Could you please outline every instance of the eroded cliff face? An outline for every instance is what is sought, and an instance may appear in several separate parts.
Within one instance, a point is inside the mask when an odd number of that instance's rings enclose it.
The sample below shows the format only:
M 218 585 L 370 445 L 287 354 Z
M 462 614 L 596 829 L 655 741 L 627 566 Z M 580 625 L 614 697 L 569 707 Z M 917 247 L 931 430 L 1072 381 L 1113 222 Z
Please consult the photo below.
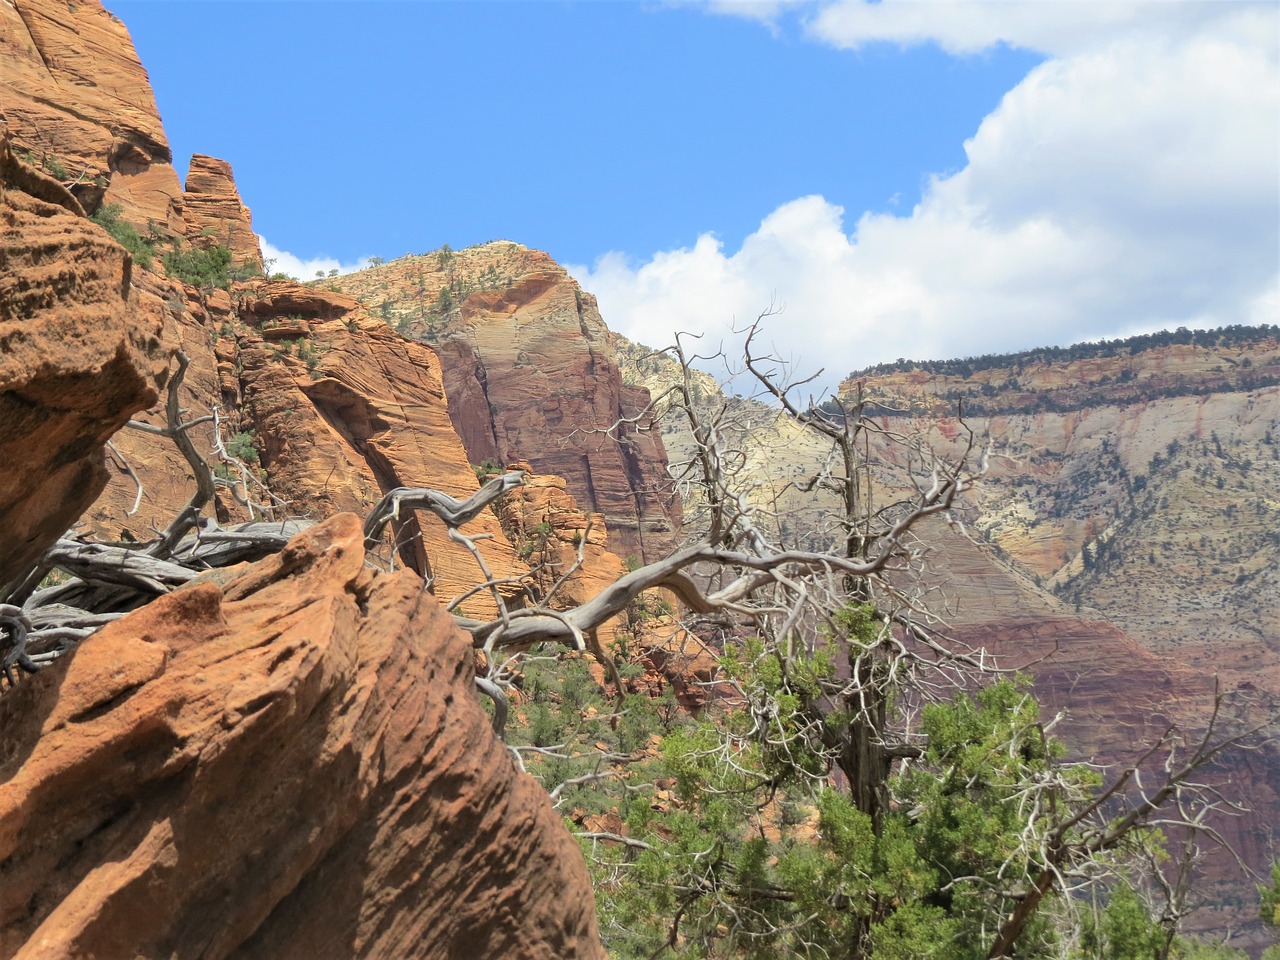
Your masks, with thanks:
M 1190 734 L 1204 729 L 1213 702 L 1214 675 L 1237 700 L 1251 699 L 1253 717 L 1275 716 L 1280 704 L 1280 556 L 1275 531 L 1280 528 L 1280 350 L 1274 334 L 1263 330 L 1211 347 L 1182 344 L 1058 362 L 1042 359 L 946 375 L 921 369 L 866 373 L 845 386 L 880 404 L 879 425 L 892 433 L 920 437 L 940 453 L 955 456 L 973 429 L 978 448 L 992 441 L 988 471 L 956 511 L 966 530 L 936 522 L 925 530 L 930 608 L 953 635 L 1033 675 L 1046 713 L 1067 712 L 1061 728 L 1075 756 L 1118 762 L 1134 756 L 1175 721 Z M 742 455 L 738 483 L 761 509 L 765 531 L 786 545 L 828 543 L 830 518 L 841 510 L 834 498 L 797 489 L 823 470 L 831 446 L 762 404 L 724 398 L 711 380 L 694 378 L 706 414 L 727 406 L 731 421 L 720 432 Z M 1221 817 L 1217 826 L 1254 868 L 1264 868 L 1273 855 L 1269 827 L 1280 819 L 1280 752 L 1268 744 L 1255 753 L 1235 752 L 1213 775 L 1250 808 L 1243 817 Z M 1216 908 L 1194 916 L 1190 928 L 1212 932 L 1253 922 L 1253 888 L 1228 855 L 1218 850 L 1204 865 L 1203 892 Z M 907 449 L 872 435 L 868 450 L 875 472 L 875 503 L 882 506 L 906 488 Z M 678 375 L 672 364 L 624 342 L 619 347 L 626 378 L 658 390 Z M 687 458 L 694 449 L 689 431 L 673 418 L 661 428 L 673 459 Z M 697 528 L 697 505 L 685 504 L 686 523 Z M 966 401 L 965 425 L 955 419 L 955 399 Z
M 648 391 L 623 384 L 608 333 L 595 302 L 548 255 L 503 240 L 465 250 L 408 257 L 326 282 L 360 300 L 368 309 L 411 336 L 432 344 L 441 358 L 452 417 L 472 462 L 528 460 L 539 473 L 564 476 L 570 492 L 583 509 L 603 514 L 616 552 L 652 560 L 675 547 L 681 512 L 672 495 L 661 438 L 640 414 L 648 404 Z
M 103 202 L 121 204 L 126 220 L 144 226 L 151 220 L 175 237 L 183 234 L 173 206 L 181 188 L 150 84 L 124 24 L 97 2 L 61 3 L 48 0 L 13 0 L 0 4 L 0 58 L 5 65 L 0 77 L 0 109 L 18 153 L 30 154 L 36 166 L 68 185 L 90 211 Z
M 136 289 L 128 255 L 98 227 L 87 220 L 73 197 L 56 182 L 13 158 L 7 137 L 0 140 L 0 465 L 0 587 L 25 571 L 101 492 L 109 477 L 103 465 L 103 444 L 135 413 L 154 402 L 165 377 L 159 303 Z
M 291 517 L 319 520 L 344 510 L 366 515 L 384 494 L 398 487 L 430 487 L 464 499 L 480 487 L 448 415 L 439 360 L 430 348 L 404 339 L 345 296 L 284 281 L 250 283 L 236 288 L 234 301 L 225 291 L 202 292 L 165 279 L 146 275 L 167 298 L 166 343 L 180 344 L 191 360 L 182 394 L 191 420 L 219 411 L 222 448 L 247 464 L 248 470 L 220 458 L 212 422 L 192 428 L 198 448 L 221 475 L 217 507 L 222 522 Z M 168 438 L 127 430 L 116 437 L 117 455 L 108 459 L 112 482 L 83 518 L 81 528 L 102 537 L 143 539 L 152 527 L 164 529 L 192 493 L 194 482 L 189 466 Z M 427 577 L 438 598 L 453 599 L 484 579 L 472 555 L 450 539 L 442 522 L 424 513 L 396 524 L 397 550 L 386 549 L 383 563 L 406 566 Z M 481 536 L 479 548 L 495 577 L 517 577 L 529 571 L 494 514 L 485 510 L 466 531 Z M 467 605 L 473 616 L 497 611 L 483 592 Z M 159 403 L 139 418 L 158 426 L 166 422 Z M 140 508 L 130 515 L 139 488 L 126 465 L 142 484 Z
M 970 517 L 986 539 L 1068 603 L 1097 610 L 1154 652 L 1220 675 L 1232 687 L 1247 683 L 1280 694 L 1280 545 L 1275 535 L 1280 519 L 1280 336 L 1264 329 L 1237 342 L 1176 343 L 1052 363 L 1034 360 L 1013 361 L 974 371 L 968 376 L 907 371 L 860 377 L 864 396 L 887 407 L 931 414 L 885 416 L 883 423 L 923 431 L 937 448 L 954 450 L 962 431 L 954 416 L 955 398 L 966 398 L 966 424 L 993 443 L 989 472 L 969 503 Z
M 0 859 L 6 866 L 0 897 L 0 954 L 25 960 L 127 960 L 137 956 L 221 958 L 420 957 L 601 958 L 592 894 L 581 854 L 539 786 L 515 769 L 474 696 L 469 642 L 410 571 L 382 575 L 366 568 L 360 520 L 345 513 L 297 536 L 281 554 L 239 571 L 219 571 L 113 624 L 0 700 L 6 739 L 0 767 Z
M 224 160 L 196 153 L 191 159 L 182 197 L 181 213 L 187 240 L 198 247 L 223 245 L 231 252 L 232 263 L 262 271 L 263 261 L 257 236 L 253 231 L 251 213 L 241 199 L 230 164 Z

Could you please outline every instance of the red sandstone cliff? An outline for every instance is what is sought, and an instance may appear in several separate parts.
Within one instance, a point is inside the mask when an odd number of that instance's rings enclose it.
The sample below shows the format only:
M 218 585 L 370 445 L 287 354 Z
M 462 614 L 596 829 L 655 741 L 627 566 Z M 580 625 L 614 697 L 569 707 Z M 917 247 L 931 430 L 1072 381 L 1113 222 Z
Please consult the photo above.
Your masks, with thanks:
M 141 295 L 133 283 L 130 259 L 102 230 L 85 219 L 75 199 L 56 182 L 12 158 L 8 139 L 0 139 L 0 368 L 0 562 L 0 587 L 31 564 L 83 511 L 108 481 L 102 460 L 104 443 L 136 412 L 154 402 L 165 375 L 159 342 L 161 310 L 156 300 Z
M 451 415 L 472 462 L 528 460 L 539 473 L 563 476 L 573 497 L 586 510 L 603 514 L 616 552 L 652 560 L 676 545 L 681 511 L 672 494 L 662 440 L 641 412 L 648 405 L 648 391 L 623 384 L 609 335 L 595 303 L 548 255 L 502 240 L 461 251 L 408 257 L 329 281 L 405 332 L 433 345 L 442 361 Z
M 0 59 L 6 64 L 0 76 L 0 113 L 7 122 L 17 152 L 29 152 L 36 164 L 69 186 L 91 211 L 102 202 L 121 204 L 126 220 L 142 226 L 150 220 L 179 236 L 183 232 L 172 206 L 182 193 L 150 84 L 123 23 L 96 2 L 58 3 L 41 0 L 14 0 L 0 5 Z
M 541 789 L 514 767 L 473 694 L 470 645 L 411 572 L 379 575 L 365 567 L 360 521 L 346 513 L 298 536 L 282 554 L 234 573 L 222 571 L 115 623 L 0 700 L 7 747 L 0 764 L 0 859 L 7 865 L 0 900 L 0 954 L 24 960 L 126 960 L 139 956 L 223 958 L 409 957 L 602 958 L 583 858 Z

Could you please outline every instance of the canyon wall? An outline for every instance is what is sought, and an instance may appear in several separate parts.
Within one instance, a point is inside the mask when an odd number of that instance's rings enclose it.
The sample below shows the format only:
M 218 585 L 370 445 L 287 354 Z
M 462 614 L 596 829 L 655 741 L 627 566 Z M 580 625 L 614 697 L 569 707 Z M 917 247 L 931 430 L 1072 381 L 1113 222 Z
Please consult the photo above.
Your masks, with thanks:
M 0 109 L 18 153 L 31 158 L 36 166 L 67 185 L 91 212 L 104 202 L 121 204 L 126 219 L 140 226 L 152 221 L 177 237 L 184 233 L 173 203 L 181 197 L 181 188 L 150 84 L 124 24 L 96 2 L 58 3 L 47 0 L 14 0 L 0 5 L 0 57 L 6 66 L 0 77 Z
M 666 451 L 645 410 L 650 399 L 645 389 L 623 384 L 609 335 L 595 303 L 548 255 L 502 240 L 477 247 L 404 258 L 324 282 L 357 298 L 366 308 L 409 336 L 433 345 L 442 361 L 451 416 L 473 463 L 527 461 L 540 473 L 564 476 L 570 493 L 585 510 L 603 514 L 616 553 L 652 560 L 670 551 L 679 541 L 680 509 L 666 472 Z

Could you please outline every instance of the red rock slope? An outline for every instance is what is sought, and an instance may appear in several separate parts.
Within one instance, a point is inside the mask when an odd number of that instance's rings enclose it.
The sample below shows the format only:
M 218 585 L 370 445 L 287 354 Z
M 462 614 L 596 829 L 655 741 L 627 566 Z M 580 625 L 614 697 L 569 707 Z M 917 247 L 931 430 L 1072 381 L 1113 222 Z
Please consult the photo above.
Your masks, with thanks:
M 222 586 L 208 579 L 113 623 L 76 652 L 0 699 L 6 748 L 0 765 L 0 860 L 0 954 L 20 960 L 132 960 L 135 956 L 223 958 L 602 958 L 589 882 L 581 854 L 538 785 L 515 769 L 474 697 L 469 644 L 412 573 L 374 574 L 365 567 L 360 521 L 348 513 L 299 535 L 282 554 L 245 569 Z

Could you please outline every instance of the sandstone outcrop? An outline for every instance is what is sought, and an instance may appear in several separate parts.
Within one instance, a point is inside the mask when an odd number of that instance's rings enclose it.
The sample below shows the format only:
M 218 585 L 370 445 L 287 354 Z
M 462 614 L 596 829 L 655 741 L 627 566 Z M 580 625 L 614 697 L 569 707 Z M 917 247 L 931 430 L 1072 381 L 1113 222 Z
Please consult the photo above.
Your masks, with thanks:
M 162 321 L 158 303 L 140 297 L 133 285 L 130 257 L 102 229 L 85 219 L 76 201 L 61 185 L 13 158 L 8 141 L 0 139 L 0 464 L 0 587 L 26 569 L 70 525 L 107 483 L 102 446 L 132 414 L 155 402 L 165 369 L 159 337 Z
M 365 567 L 360 520 L 348 513 L 304 532 L 277 557 L 192 584 L 107 627 L 55 665 L 0 698 L 0 721 L 7 732 L 0 767 L 0 855 L 6 878 L 0 890 L 0 954 L 25 960 L 132 960 L 135 956 L 225 958 L 602 958 L 587 873 L 580 853 L 541 788 L 515 768 L 474 695 L 469 643 L 412 573 L 376 574 Z
M 603 517 L 598 514 L 590 515 L 579 509 L 563 477 L 537 475 L 529 463 L 521 461 L 508 466 L 512 469 L 524 469 L 530 474 L 526 484 L 495 504 L 495 512 L 519 554 L 530 565 L 534 582 L 552 609 L 568 610 L 592 598 L 625 573 L 624 562 L 608 549 L 608 536 Z M 607 652 L 611 648 L 617 628 L 615 621 L 610 621 L 597 630 L 597 640 Z
M 608 333 L 595 302 L 547 255 L 510 242 L 500 241 L 461 251 L 412 256 L 328 281 L 407 333 L 433 345 L 441 357 L 451 415 L 472 463 L 528 460 L 539 473 L 563 476 L 573 497 L 584 510 L 603 514 L 616 552 L 653 560 L 675 547 L 680 520 L 679 506 L 672 495 L 661 438 L 642 414 L 648 403 L 648 391 L 623 385 Z
M 187 240 L 198 247 L 221 245 L 229 249 L 233 264 L 249 266 L 260 272 L 264 268 L 258 237 L 253 231 L 250 210 L 243 203 L 236 187 L 231 165 L 226 161 L 200 154 L 192 155 L 182 198 L 182 212 Z
M 230 335 L 234 338 L 241 405 L 241 429 L 251 434 L 272 495 L 284 502 L 287 512 L 322 517 L 344 509 L 365 515 L 383 494 L 399 486 L 435 488 L 462 498 L 478 490 L 478 482 L 448 415 L 440 362 L 431 349 L 402 338 L 381 321 L 368 316 L 350 297 L 275 280 L 246 291 Z M 403 523 L 397 561 L 429 577 L 440 598 L 456 597 L 484 579 L 473 558 L 450 539 L 442 522 L 426 515 Z M 468 526 L 468 533 L 492 535 L 478 546 L 496 577 L 517 576 L 528 568 L 515 554 L 496 517 L 487 510 Z M 472 614 L 488 611 L 492 602 L 481 593 L 467 605 Z
M 181 197 L 181 188 L 147 75 L 123 23 L 95 1 L 60 3 L 49 0 L 14 0 L 0 5 L 0 60 L 6 65 L 0 76 L 0 109 L 18 152 L 30 154 L 33 163 L 69 186 L 91 211 L 102 202 L 121 204 L 125 219 L 143 228 L 151 220 L 174 235 L 183 233 L 172 203 Z
M 324 518 L 342 510 L 366 515 L 383 494 L 399 486 L 431 487 L 465 499 L 479 486 L 448 415 L 439 361 L 428 347 L 409 342 L 366 313 L 349 297 L 278 280 L 237 287 L 235 304 L 224 291 L 199 291 L 144 272 L 145 281 L 166 307 L 165 342 L 181 345 L 191 359 L 183 394 L 190 420 L 220 409 L 222 443 L 249 464 L 246 478 L 235 465 L 222 463 L 218 510 L 221 522 L 246 521 L 256 516 Z M 149 528 L 166 526 L 195 488 L 191 470 L 169 439 L 126 430 L 114 440 L 121 457 L 108 459 L 112 482 L 83 518 L 80 529 L 103 537 L 144 539 Z M 484 579 L 473 557 L 451 539 L 437 518 L 424 514 L 400 525 L 400 549 L 382 559 L 428 574 L 437 597 L 450 600 Z M 482 536 L 479 548 L 496 577 L 520 576 L 528 571 L 493 513 L 485 510 L 466 530 Z M 212 423 L 193 428 L 197 446 L 215 467 L 219 466 Z M 467 611 L 477 616 L 496 611 L 483 593 L 467 603 Z M 144 492 L 138 511 L 129 516 L 138 489 L 125 464 L 140 478 Z M 162 425 L 164 416 L 159 404 L 137 418 Z M 236 498 L 253 500 L 260 508 L 252 514 Z

